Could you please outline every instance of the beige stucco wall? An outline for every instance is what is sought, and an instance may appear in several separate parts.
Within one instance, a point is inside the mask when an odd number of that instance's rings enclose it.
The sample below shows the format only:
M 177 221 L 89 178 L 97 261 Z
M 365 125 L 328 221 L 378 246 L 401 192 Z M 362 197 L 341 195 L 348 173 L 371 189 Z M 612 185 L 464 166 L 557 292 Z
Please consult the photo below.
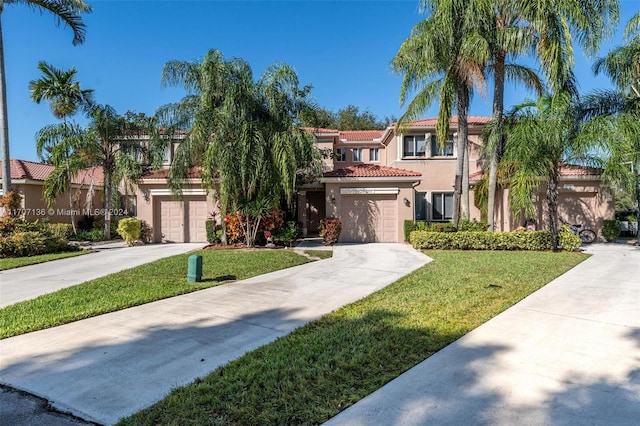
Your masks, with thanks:
M 42 191 L 43 189 L 42 182 L 34 182 L 13 184 L 12 189 L 18 192 L 22 197 L 22 206 L 24 217 L 28 220 L 47 220 L 53 223 L 70 223 L 72 215 L 76 222 L 87 213 L 100 214 L 103 205 L 102 200 L 102 191 L 96 191 L 88 204 L 87 195 L 88 189 L 76 187 L 72 188 L 73 205 L 73 210 L 70 210 L 68 193 L 66 192 L 58 196 L 50 206 L 44 197 Z

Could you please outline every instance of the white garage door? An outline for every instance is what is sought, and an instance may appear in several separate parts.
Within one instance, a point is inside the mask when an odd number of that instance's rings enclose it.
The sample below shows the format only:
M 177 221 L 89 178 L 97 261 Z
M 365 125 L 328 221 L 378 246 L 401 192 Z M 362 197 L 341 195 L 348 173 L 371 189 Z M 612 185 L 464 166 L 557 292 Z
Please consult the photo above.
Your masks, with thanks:
M 179 201 L 160 200 L 160 220 L 162 239 L 168 242 L 184 242 L 184 211 L 183 202 Z
M 185 197 L 185 201 L 164 200 L 160 200 L 158 205 L 159 211 L 160 232 L 164 241 L 171 242 L 206 242 L 206 229 L 205 222 L 207 218 L 207 205 L 205 197 L 199 197 L 192 199 Z
M 340 217 L 343 223 L 343 227 L 340 240 L 342 242 L 397 242 L 397 195 L 380 195 L 354 196 L 344 195 L 342 198 L 342 207 Z
M 188 222 L 189 226 L 188 228 L 189 242 L 207 242 L 206 227 L 205 222 L 207 218 L 207 205 L 206 200 L 189 200 L 187 202 Z

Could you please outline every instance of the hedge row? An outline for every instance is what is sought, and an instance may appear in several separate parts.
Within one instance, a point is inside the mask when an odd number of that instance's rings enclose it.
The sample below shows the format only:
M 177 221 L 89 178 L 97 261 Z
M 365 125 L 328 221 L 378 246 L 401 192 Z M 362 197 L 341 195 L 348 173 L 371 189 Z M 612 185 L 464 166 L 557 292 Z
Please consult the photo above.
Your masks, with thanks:
M 410 235 L 410 241 L 414 248 L 422 250 L 427 249 L 487 250 L 531 250 L 536 251 L 552 249 L 552 238 L 549 231 L 507 232 L 463 231 L 451 233 L 420 231 L 413 231 Z M 581 242 L 580 238 L 568 230 L 560 230 L 559 235 L 559 242 L 561 247 L 569 251 L 576 251 L 580 248 Z

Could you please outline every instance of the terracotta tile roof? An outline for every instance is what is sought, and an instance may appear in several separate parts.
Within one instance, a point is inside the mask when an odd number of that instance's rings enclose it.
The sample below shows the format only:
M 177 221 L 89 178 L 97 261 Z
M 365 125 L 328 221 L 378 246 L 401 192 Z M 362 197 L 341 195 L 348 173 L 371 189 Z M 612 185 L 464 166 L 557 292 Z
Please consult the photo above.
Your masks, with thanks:
M 484 175 L 483 171 L 479 171 L 469 175 L 469 180 L 474 181 L 483 179 Z
M 317 128 L 311 127 L 301 127 L 302 130 L 312 133 L 320 134 L 325 133 L 339 133 L 340 131 L 336 129 Z
M 383 177 L 415 177 L 422 176 L 422 174 L 418 172 L 372 164 L 359 164 L 323 173 L 323 177 Z
M 11 180 L 15 179 L 19 180 L 26 179 L 31 180 L 44 181 L 54 169 L 53 165 L 23 160 L 13 159 L 10 163 Z M 104 180 L 104 175 L 102 167 L 95 167 L 82 170 L 72 179 L 72 183 L 79 184 L 88 184 L 92 182 L 95 184 L 102 184 Z M 2 163 L 0 160 L 0 168 Z M 3 178 L 0 175 L 0 180 Z
M 383 130 L 356 130 L 352 131 L 339 131 L 339 137 L 341 141 L 372 141 L 376 139 L 380 139 L 385 131 Z
M 437 122 L 437 117 L 432 118 L 428 118 L 414 121 L 406 123 L 407 127 L 435 127 Z M 483 125 L 489 122 L 493 118 L 488 116 L 468 116 L 468 125 Z M 458 125 L 458 116 L 454 116 L 449 121 L 450 125 L 454 127 Z M 398 123 L 392 123 L 393 127 Z
M 142 175 L 142 179 L 167 179 L 170 172 L 169 167 L 164 169 L 156 170 L 147 172 Z M 200 170 L 196 167 L 192 167 L 187 170 L 187 178 L 192 179 L 196 179 L 200 178 Z

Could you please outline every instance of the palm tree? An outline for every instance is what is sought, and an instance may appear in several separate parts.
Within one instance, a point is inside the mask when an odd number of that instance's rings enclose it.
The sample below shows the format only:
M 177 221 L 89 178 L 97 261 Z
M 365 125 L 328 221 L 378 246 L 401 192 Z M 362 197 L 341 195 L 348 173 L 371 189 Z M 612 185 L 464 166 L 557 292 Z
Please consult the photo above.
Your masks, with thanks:
M 494 77 L 493 120 L 499 124 L 492 126 L 493 132 L 485 135 L 487 154 L 489 161 L 487 216 L 490 230 L 494 230 L 495 212 L 495 198 L 497 183 L 497 169 L 504 143 L 504 130 L 500 123 L 504 108 L 504 91 L 505 77 L 521 81 L 541 95 L 542 88 L 535 74 L 523 67 L 507 66 L 505 60 L 509 57 L 517 57 L 531 50 L 540 63 L 543 71 L 553 91 L 566 91 L 577 94 L 573 72 L 573 41 L 575 37 L 588 53 L 596 53 L 601 40 L 617 22 L 619 12 L 618 7 L 618 0 L 607 0 L 596 2 L 586 2 L 578 0 L 542 0 L 534 2 L 527 0 L 492 0 L 486 2 L 483 15 L 484 23 L 483 34 L 490 43 Z
M 104 239 L 110 239 L 112 203 L 118 199 L 118 187 L 122 184 L 129 186 L 140 179 L 142 172 L 142 165 L 136 158 L 136 154 L 144 151 L 145 147 L 141 146 L 141 140 L 136 136 L 141 132 L 149 137 L 152 145 L 157 144 L 158 134 L 155 130 L 155 121 L 142 118 L 139 120 L 134 117 L 129 120 L 119 115 L 110 105 L 93 105 L 89 115 L 91 121 L 86 132 L 85 140 L 82 149 L 77 152 L 86 158 L 90 165 L 103 167 L 104 176 Z
M 80 108 L 88 110 L 93 102 L 93 89 L 81 89 L 79 82 L 75 81 L 76 70 L 74 66 L 68 71 L 61 70 L 41 60 L 37 68 L 44 74 L 40 79 L 31 81 L 29 85 L 32 100 L 38 104 L 45 100 L 49 101 L 51 110 L 55 117 L 63 120 L 63 125 L 54 133 L 73 129 L 67 126 L 67 117 L 72 115 Z M 62 150 L 58 150 L 57 155 L 51 155 L 50 158 L 55 166 L 65 164 L 67 175 L 64 180 L 67 184 L 66 190 L 69 198 L 69 209 L 73 212 L 72 179 L 72 171 L 69 163 L 74 137 L 70 134 L 71 141 L 65 141 L 63 133 L 60 141 L 57 135 L 49 135 L 53 129 L 49 129 L 38 137 L 38 155 L 42 160 L 45 146 L 52 153 L 52 143 L 60 143 Z M 74 234 L 76 233 L 74 216 L 70 215 L 71 222 Z M 52 197 L 51 201 L 59 194 L 55 193 L 49 193 Z M 55 188 L 62 188 L 57 180 Z
M 189 167 L 200 165 L 204 187 L 217 192 L 222 218 L 233 208 L 242 209 L 248 222 L 255 212 L 264 210 L 264 205 L 275 206 L 283 195 L 289 202 L 293 198 L 298 170 L 319 163 L 319 156 L 311 136 L 296 126 L 297 114 L 304 108 L 309 87 L 300 88 L 298 77 L 293 69 L 285 64 L 276 64 L 267 68 L 260 80 L 254 81 L 250 65 L 241 59 L 225 60 L 220 52 L 211 49 L 201 63 L 169 61 L 163 69 L 163 84 L 182 85 L 187 91 L 187 96 L 179 103 L 161 108 L 158 113 L 164 126 L 179 125 L 189 130 L 176 151 L 169 176 L 170 184 L 176 193 L 180 193 L 180 183 Z M 250 228 L 247 232 L 247 244 L 252 245 Z M 260 215 L 254 218 L 256 227 Z
M 468 128 L 467 117 L 471 94 L 475 88 L 482 90 L 485 84 L 484 68 L 488 60 L 486 40 L 482 38 L 478 30 L 476 6 L 479 2 L 463 2 L 456 0 L 423 0 L 423 6 L 432 12 L 427 19 L 419 23 L 414 27 L 410 36 L 402 45 L 392 63 L 393 70 L 404 75 L 399 102 L 404 105 L 409 94 L 415 91 L 415 96 L 409 103 L 405 112 L 399 120 L 399 129 L 403 129 L 403 124 L 420 116 L 436 99 L 440 99 L 438 118 L 436 129 L 437 138 L 441 144 L 448 139 L 449 125 L 454 107 L 457 111 L 458 119 L 457 158 L 454 200 L 453 222 L 457 227 L 462 206 L 462 216 L 468 219 L 469 211 L 468 180 Z
M 583 103 L 581 112 L 584 120 L 583 131 L 584 137 L 598 142 L 600 149 L 599 165 L 603 168 L 603 178 L 627 190 L 630 194 L 634 194 L 638 211 L 640 211 L 640 13 L 636 13 L 625 27 L 624 36 L 625 44 L 614 49 L 607 55 L 594 63 L 595 74 L 604 73 L 610 77 L 616 86 L 616 90 L 598 91 L 586 97 Z M 637 236 L 640 240 L 640 231 Z
M 6 5 L 19 4 L 23 4 L 34 10 L 41 12 L 49 12 L 53 14 L 57 24 L 62 23 L 71 28 L 74 34 L 73 41 L 74 45 L 82 43 L 85 37 L 85 26 L 80 16 L 81 13 L 88 13 L 92 10 L 91 6 L 81 0 L 4 0 L 0 2 L 0 137 L 2 140 L 2 180 L 5 194 L 9 192 L 11 188 L 9 139 L 5 68 L 1 18 Z
M 519 214 L 522 210 L 529 217 L 534 216 L 535 208 L 531 196 L 536 193 L 542 182 L 546 183 L 547 215 L 547 225 L 552 235 L 552 246 L 554 251 L 558 249 L 558 182 L 560 175 L 560 168 L 563 163 L 583 162 L 589 147 L 584 138 L 579 138 L 579 118 L 576 98 L 566 92 L 555 95 L 545 95 L 536 102 L 526 102 L 517 106 L 505 116 L 504 123 L 506 141 L 503 162 L 513 165 L 510 185 L 509 202 L 512 214 Z

